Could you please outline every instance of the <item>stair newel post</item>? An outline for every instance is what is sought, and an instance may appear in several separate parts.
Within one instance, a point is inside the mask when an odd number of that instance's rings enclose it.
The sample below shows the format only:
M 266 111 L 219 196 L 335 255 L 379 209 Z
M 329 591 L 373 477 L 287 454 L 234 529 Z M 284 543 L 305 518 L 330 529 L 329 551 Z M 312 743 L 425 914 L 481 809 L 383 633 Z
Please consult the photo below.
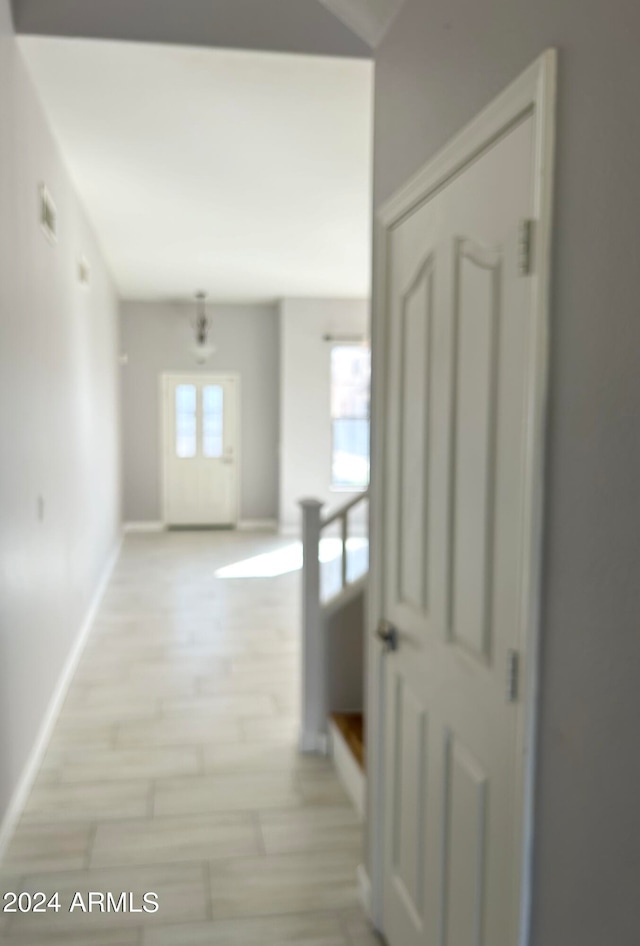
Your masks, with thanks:
M 321 619 L 320 586 L 320 559 L 321 513 L 323 503 L 315 499 L 304 499 L 299 502 L 302 510 L 302 543 L 303 547 L 302 592 L 302 727 L 300 746 L 302 752 L 326 752 L 327 710 L 326 642 Z

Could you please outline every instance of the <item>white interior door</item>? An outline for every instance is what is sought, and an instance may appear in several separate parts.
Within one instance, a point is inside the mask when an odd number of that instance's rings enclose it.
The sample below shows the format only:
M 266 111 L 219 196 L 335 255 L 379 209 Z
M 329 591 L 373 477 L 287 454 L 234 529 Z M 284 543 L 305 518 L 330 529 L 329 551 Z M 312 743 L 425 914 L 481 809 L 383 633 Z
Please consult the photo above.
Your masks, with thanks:
M 385 233 L 384 377 L 384 467 L 380 479 L 384 539 L 379 548 L 383 624 L 379 633 L 390 647 L 382 660 L 383 727 L 382 810 L 384 828 L 382 894 L 384 931 L 391 946 L 517 946 L 521 857 L 523 745 L 517 675 L 527 658 L 524 627 L 530 603 L 530 516 L 536 488 L 532 423 L 544 379 L 537 370 L 536 278 L 530 270 L 525 238 L 536 209 L 536 117 L 530 109 L 509 125 L 488 146 L 411 206 Z
M 200 526 L 228 526 L 236 523 L 238 502 L 238 378 L 226 375 L 194 375 L 165 375 L 163 382 L 165 522 L 169 525 Z

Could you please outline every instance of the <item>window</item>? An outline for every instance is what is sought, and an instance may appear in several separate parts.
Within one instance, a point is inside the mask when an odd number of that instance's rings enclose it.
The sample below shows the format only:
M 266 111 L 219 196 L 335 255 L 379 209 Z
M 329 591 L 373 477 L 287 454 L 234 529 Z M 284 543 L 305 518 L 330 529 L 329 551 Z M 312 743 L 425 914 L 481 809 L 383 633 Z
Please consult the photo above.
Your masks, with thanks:
M 331 353 L 331 406 L 332 428 L 332 488 L 342 490 L 365 490 L 369 485 L 370 419 L 370 385 L 371 365 L 370 350 L 363 345 L 334 346 Z
M 203 390 L 203 454 L 205 458 L 220 458 L 223 454 L 223 389 L 221 385 L 204 385 Z
M 176 454 L 178 458 L 193 458 L 196 454 L 197 423 L 196 418 L 196 387 L 192 384 L 177 384 L 175 393 L 176 443 Z

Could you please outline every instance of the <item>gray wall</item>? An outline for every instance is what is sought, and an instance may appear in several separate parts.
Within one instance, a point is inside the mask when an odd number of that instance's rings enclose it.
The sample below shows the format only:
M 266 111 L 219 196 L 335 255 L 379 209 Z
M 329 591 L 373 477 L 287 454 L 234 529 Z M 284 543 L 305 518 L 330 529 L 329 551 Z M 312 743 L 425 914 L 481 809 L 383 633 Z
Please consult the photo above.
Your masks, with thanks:
M 347 603 L 326 615 L 324 629 L 327 636 L 327 669 L 328 693 L 327 698 L 328 712 L 362 712 L 364 704 L 364 677 L 365 657 L 364 652 L 365 634 L 366 592 L 363 588 Z
M 161 469 L 159 393 L 160 375 L 173 371 L 230 371 L 240 373 L 241 421 L 241 482 L 240 515 L 242 519 L 276 519 L 278 506 L 279 374 L 279 348 L 278 315 L 276 306 L 245 305 L 209 306 L 209 312 L 213 317 L 212 339 L 217 350 L 205 367 L 198 367 L 190 350 L 193 345 L 193 332 L 190 322 L 194 313 L 194 305 L 186 304 L 124 302 L 121 307 L 121 350 L 128 356 L 128 364 L 122 368 L 124 521 L 157 521 L 162 519 L 160 476 Z
M 640 127 L 638 121 L 640 7 L 629 0 L 538 0 L 532 3 L 499 0 L 409 0 L 376 55 L 375 193 L 380 203 L 547 46 L 560 48 L 559 130 L 551 351 L 550 431 L 548 446 L 541 706 L 532 942 L 537 946 L 636 946 L 640 940 L 640 751 L 640 325 L 639 206 Z
M 119 460 L 117 356 L 117 300 L 98 247 L 77 200 L 14 39 L 7 0 L 0 0 L 0 645 L 0 823 L 20 781 L 60 675 L 119 534 Z M 47 183 L 59 210 L 59 242 L 51 246 L 38 225 L 38 184 Z M 83 289 L 77 281 L 77 260 L 82 252 L 92 265 L 92 286 Z M 44 501 L 43 516 L 38 515 L 39 496 Z
M 72 36 L 216 46 L 338 56 L 371 57 L 370 47 L 358 38 L 317 0 L 178 0 L 110 0 L 103 2 L 80 0 L 13 0 L 17 32 L 50 35 Z

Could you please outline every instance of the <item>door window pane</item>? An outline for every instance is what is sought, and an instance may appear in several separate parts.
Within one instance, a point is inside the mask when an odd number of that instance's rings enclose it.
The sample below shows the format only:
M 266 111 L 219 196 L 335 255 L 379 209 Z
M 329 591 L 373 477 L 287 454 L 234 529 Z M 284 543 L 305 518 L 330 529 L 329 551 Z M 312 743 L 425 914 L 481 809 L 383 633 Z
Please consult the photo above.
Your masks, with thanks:
M 191 384 L 180 384 L 176 386 L 175 401 L 176 433 L 176 454 L 178 458 L 193 458 L 196 454 L 197 423 L 196 418 L 196 386 Z
M 223 389 L 221 385 L 204 385 L 203 390 L 203 455 L 207 458 L 220 458 L 223 454 L 223 418 L 224 400 Z
M 336 489 L 355 490 L 367 488 L 369 483 L 370 427 L 370 377 L 371 371 L 370 350 L 363 346 L 334 346 L 331 355 L 331 403 L 332 425 L 332 487 Z

